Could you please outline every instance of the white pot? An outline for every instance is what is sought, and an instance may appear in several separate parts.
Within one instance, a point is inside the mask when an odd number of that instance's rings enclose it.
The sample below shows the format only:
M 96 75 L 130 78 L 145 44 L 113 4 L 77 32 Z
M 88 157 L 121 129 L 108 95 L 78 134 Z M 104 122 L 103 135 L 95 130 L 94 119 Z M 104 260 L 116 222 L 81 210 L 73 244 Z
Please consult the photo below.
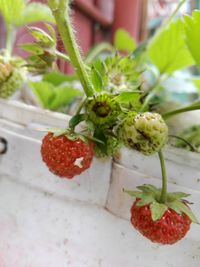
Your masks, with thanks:
M 111 161 L 102 162 L 98 160 L 94 160 L 92 167 L 86 172 L 72 180 L 60 179 L 50 174 L 40 157 L 40 141 L 43 134 L 33 129 L 39 127 L 45 127 L 45 125 L 63 127 L 70 118 L 62 114 L 54 113 L 25 105 L 16 102 L 0 100 L 0 137 L 4 137 L 8 143 L 8 149 L 6 153 L 0 156 L 0 224 L 1 228 L 0 251 L 0 257 L 1 267 L 45 267 L 66 267 L 70 266 L 77 267 L 153 267 L 189 267 L 198 267 L 200 258 L 199 249 L 200 233 L 198 226 L 193 225 L 187 237 L 172 247 L 153 244 L 135 231 L 128 220 L 130 216 L 129 211 L 134 200 L 122 192 L 122 188 L 132 189 L 143 183 L 152 183 L 160 186 L 160 169 L 157 157 L 144 157 L 138 154 L 123 150 L 120 156 L 113 164 L 112 177 L 110 181 L 111 167 Z M 200 179 L 199 155 L 184 151 L 167 148 L 166 153 L 170 189 L 192 193 L 191 200 L 195 202 L 192 209 L 200 219 Z
M 37 131 L 37 129 L 44 129 L 48 127 L 66 127 L 70 117 L 63 114 L 52 112 L 35 107 L 26 105 L 19 102 L 0 100 L 0 136 L 6 139 L 8 143 L 8 150 L 6 154 L 1 156 L 0 161 L 2 173 L 15 177 L 18 181 L 39 189 L 51 194 L 67 199 L 67 198 L 90 202 L 103 206 L 105 204 L 109 187 L 111 168 L 111 160 L 105 161 L 94 159 L 91 168 L 79 176 L 72 180 L 63 179 L 59 179 L 54 175 L 50 173 L 45 165 L 41 160 L 40 151 L 41 140 L 45 132 Z

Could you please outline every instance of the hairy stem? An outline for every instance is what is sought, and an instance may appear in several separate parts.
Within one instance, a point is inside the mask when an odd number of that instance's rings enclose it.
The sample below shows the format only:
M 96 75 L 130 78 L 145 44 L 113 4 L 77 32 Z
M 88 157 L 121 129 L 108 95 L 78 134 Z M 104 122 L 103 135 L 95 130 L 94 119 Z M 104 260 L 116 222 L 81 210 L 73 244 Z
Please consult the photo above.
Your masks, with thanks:
M 140 112 L 144 112 L 147 108 L 149 104 L 149 103 L 155 95 L 160 89 L 160 86 L 163 81 L 167 78 L 165 75 L 163 77 L 162 75 L 160 76 L 159 77 L 155 83 L 152 88 L 149 89 L 148 94 L 145 99 L 143 104 L 140 110 Z
M 162 151 L 160 150 L 158 154 L 159 154 L 160 164 L 161 164 L 162 178 L 162 189 L 160 199 L 160 203 L 165 203 L 167 199 L 167 180 L 166 169 L 164 157 Z
M 94 92 L 84 63 L 81 57 L 79 49 L 75 39 L 75 37 L 70 19 L 70 13 L 69 0 L 48 0 L 49 7 L 51 8 L 53 14 L 59 31 L 61 35 L 62 40 L 67 51 L 71 61 L 76 71 L 84 90 L 86 95 L 88 96 L 92 96 Z

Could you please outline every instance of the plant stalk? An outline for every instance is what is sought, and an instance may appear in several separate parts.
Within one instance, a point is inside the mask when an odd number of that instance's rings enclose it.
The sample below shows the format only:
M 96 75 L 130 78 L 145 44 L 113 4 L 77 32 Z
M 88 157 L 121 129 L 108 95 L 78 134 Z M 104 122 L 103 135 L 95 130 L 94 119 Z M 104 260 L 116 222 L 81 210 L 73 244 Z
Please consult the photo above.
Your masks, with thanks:
M 162 115 L 163 119 L 167 120 L 168 119 L 173 116 L 183 113 L 195 110 L 199 110 L 200 108 L 200 104 L 198 105 L 193 105 L 183 108 L 175 110 L 170 111 L 163 114 Z
M 49 7 L 51 8 L 53 14 L 59 31 L 61 35 L 64 46 L 67 51 L 71 61 L 76 71 L 84 90 L 86 95 L 91 97 L 94 93 L 94 91 L 87 72 L 86 67 L 81 57 L 74 33 L 70 18 L 70 13 L 69 0 L 48 0 Z
M 181 137 L 174 135 L 169 135 L 169 137 L 175 138 L 182 141 L 187 145 L 189 146 L 191 151 L 194 152 L 196 152 L 197 151 L 193 145 L 185 139 Z
M 180 0 L 180 1 L 175 9 L 170 16 L 165 22 L 165 25 L 168 25 L 171 21 L 176 15 L 177 13 L 185 2 L 187 1 L 185 0 Z
M 161 166 L 162 176 L 162 189 L 161 193 L 160 200 L 159 202 L 161 203 L 165 203 L 167 199 L 167 180 L 166 169 L 164 157 L 162 152 L 161 150 L 158 152 Z
M 56 49 L 55 54 L 57 57 L 58 58 L 64 60 L 68 62 L 70 61 L 70 58 L 66 55 L 57 50 Z
M 152 88 L 149 89 L 148 94 L 145 99 L 143 104 L 140 110 L 140 112 L 144 112 L 148 106 L 149 104 L 149 103 L 155 94 L 159 91 L 161 83 L 168 77 L 164 76 L 159 76 L 159 77 Z

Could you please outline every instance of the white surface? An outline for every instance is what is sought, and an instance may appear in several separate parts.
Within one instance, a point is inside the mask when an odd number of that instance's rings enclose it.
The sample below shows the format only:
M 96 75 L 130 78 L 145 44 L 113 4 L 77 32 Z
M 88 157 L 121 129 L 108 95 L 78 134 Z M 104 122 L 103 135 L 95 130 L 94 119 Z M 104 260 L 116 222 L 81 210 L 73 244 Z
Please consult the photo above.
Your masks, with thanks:
M 111 182 L 110 179 L 111 161 L 103 162 L 94 160 L 91 170 L 72 180 L 60 179 L 49 173 L 40 157 L 40 141 L 41 133 L 37 133 L 32 129 L 37 125 L 65 126 L 70 117 L 61 114 L 49 112 L 17 103 L 0 100 L 0 135 L 8 140 L 8 152 L 0 157 L 0 227 L 1 231 L 0 246 L 0 267 L 149 267 L 200 267 L 200 227 L 193 224 L 190 231 L 184 240 L 173 246 L 160 246 L 153 244 L 133 229 L 128 219 L 130 215 L 129 211 L 133 201 L 129 196 L 122 192 L 122 188 L 132 189 L 141 184 L 151 182 L 156 185 L 160 185 L 160 171 L 158 157 L 149 158 L 124 150 L 114 165 Z M 191 200 L 195 202 L 192 208 L 200 219 L 200 171 L 199 156 L 187 152 L 183 153 L 179 150 L 172 150 L 168 149 L 166 154 L 170 184 L 169 188 L 173 190 L 181 190 L 192 193 Z M 106 200 L 109 212 L 102 207 L 106 205 Z
M 166 162 L 168 181 L 175 184 L 197 190 L 200 190 L 200 154 L 183 150 L 184 149 L 179 149 L 167 146 L 163 151 Z M 156 154 L 152 156 L 145 156 L 140 153 L 136 151 L 134 152 L 128 149 L 124 148 L 121 152 L 119 157 L 115 159 L 116 162 L 126 168 L 131 169 L 143 174 L 160 179 L 161 177 L 161 173 L 159 159 L 158 155 Z
M 101 161 L 94 158 L 91 167 L 80 175 L 71 180 L 59 178 L 51 173 L 49 171 L 41 158 L 40 151 L 41 141 L 31 137 L 31 131 L 28 132 L 28 136 L 17 133 L 21 131 L 19 127 L 18 129 L 10 124 L 8 131 L 5 127 L 4 123 L 1 127 L 1 120 L 0 122 L 0 136 L 5 138 L 8 143 L 8 149 L 6 154 L 0 156 L 0 173 L 4 173 L 12 176 L 15 175 L 15 179 L 19 182 L 22 182 L 30 186 L 47 192 L 66 199 L 75 199 L 89 202 L 104 206 L 106 202 L 108 190 L 109 190 L 111 170 L 111 160 Z M 26 134 L 26 130 L 24 130 L 24 134 Z
M 145 184 L 152 184 L 160 188 L 161 186 L 161 179 L 159 179 L 143 173 L 123 167 L 116 163 L 114 163 L 112 173 L 111 184 L 108 196 L 107 207 L 110 211 L 120 217 L 128 219 L 129 217 L 129 211 L 132 204 L 134 198 L 131 197 L 127 194 L 123 192 L 123 188 L 127 190 L 136 190 L 137 186 Z M 186 199 L 192 202 L 191 208 L 200 220 L 200 191 L 198 190 L 192 189 L 172 183 L 168 183 L 168 190 L 171 192 L 184 192 L 192 195 Z M 194 238 L 198 238 L 200 242 L 200 226 L 196 229 L 199 231 L 195 233 Z
M 147 240 L 134 230 L 128 221 L 115 217 L 102 208 L 90 205 L 84 205 L 78 202 L 68 201 L 62 201 L 44 193 L 36 191 L 14 182 L 7 177 L 1 177 L 0 182 L 0 224 L 1 228 L 0 251 L 0 267 L 111 267 L 198 267 L 200 262 L 200 245 L 198 237 L 195 240 L 190 238 L 199 226 L 193 226 L 190 232 L 185 239 L 173 246 L 159 246 Z

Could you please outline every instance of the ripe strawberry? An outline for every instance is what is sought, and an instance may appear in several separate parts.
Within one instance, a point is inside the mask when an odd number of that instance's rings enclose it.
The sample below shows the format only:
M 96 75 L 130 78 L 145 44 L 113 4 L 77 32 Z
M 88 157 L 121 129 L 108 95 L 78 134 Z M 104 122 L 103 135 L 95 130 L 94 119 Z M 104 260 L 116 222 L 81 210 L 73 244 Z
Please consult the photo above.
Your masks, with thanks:
M 42 160 L 46 163 L 50 171 L 56 175 L 61 177 L 65 177 L 70 179 L 77 175 L 81 174 L 84 171 L 90 167 L 93 158 L 94 152 L 93 147 L 94 145 L 92 141 L 85 142 L 81 139 L 77 137 L 78 138 L 72 138 L 66 135 L 54 136 L 54 133 L 48 133 L 43 139 L 41 149 Z
M 181 192 L 167 193 L 166 197 L 166 202 L 163 203 L 161 200 L 161 190 L 151 185 L 144 185 L 137 188 L 142 191 L 125 191 L 131 196 L 135 196 L 136 199 L 132 206 L 131 211 L 131 222 L 135 229 L 136 229 L 144 236 L 154 242 L 162 244 L 173 244 L 175 243 L 184 237 L 190 228 L 191 222 L 198 223 L 198 221 L 195 216 L 189 208 L 186 203 L 187 202 L 181 198 L 189 196 L 189 195 Z
M 190 228 L 191 220 L 185 213 L 180 214 L 176 213 L 173 209 L 170 208 L 166 210 L 163 216 L 159 220 L 153 221 L 151 214 L 150 204 L 143 206 L 137 206 L 137 204 L 140 199 L 137 199 L 134 203 L 131 209 L 131 222 L 134 227 L 143 235 L 149 239 L 153 242 L 164 244 L 173 244 L 175 243 L 184 237 Z

